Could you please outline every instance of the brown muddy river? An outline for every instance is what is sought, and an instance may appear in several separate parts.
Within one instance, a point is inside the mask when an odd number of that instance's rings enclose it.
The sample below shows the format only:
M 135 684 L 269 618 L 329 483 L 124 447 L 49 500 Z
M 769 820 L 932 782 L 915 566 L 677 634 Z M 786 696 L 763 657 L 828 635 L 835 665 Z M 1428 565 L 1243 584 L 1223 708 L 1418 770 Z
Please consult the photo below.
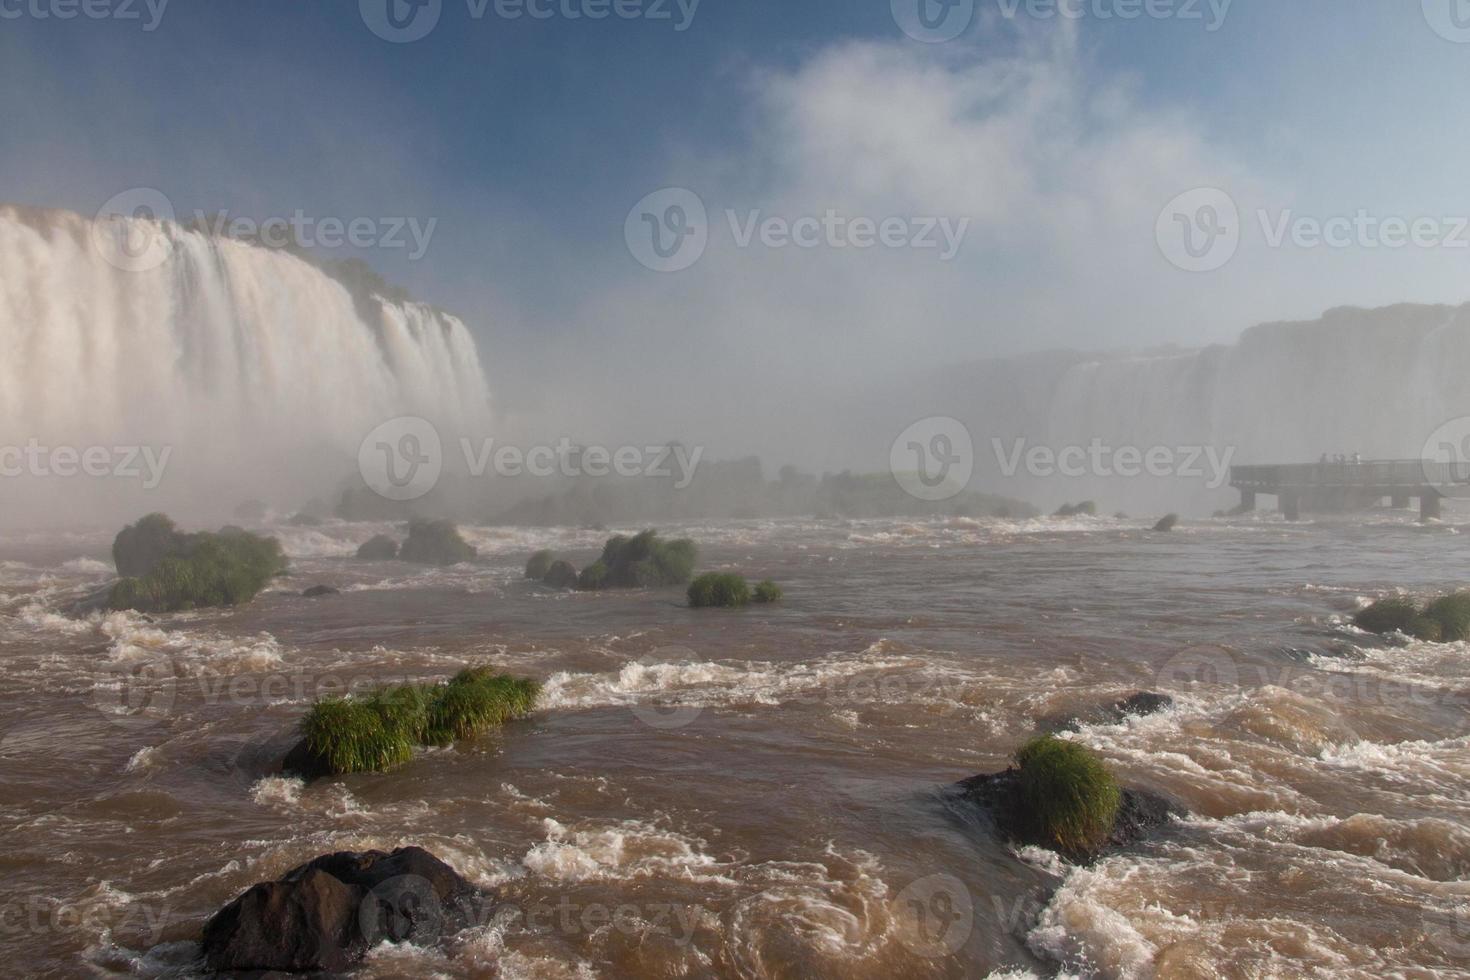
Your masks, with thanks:
M 745 522 L 661 528 L 699 541 L 702 569 L 731 568 L 785 585 L 785 604 L 736 612 L 691 612 L 679 590 L 558 595 L 520 578 L 526 556 L 544 546 L 589 560 L 606 533 L 465 528 L 482 557 L 448 571 L 355 561 L 350 555 L 384 525 L 276 528 L 293 560 L 292 576 L 244 610 L 145 619 L 129 613 L 70 620 L 61 611 L 111 576 L 110 531 L 0 538 L 0 810 L 5 878 L 0 934 L 8 975 L 184 977 L 200 973 L 198 937 L 203 920 L 246 887 L 327 851 L 421 844 L 500 897 L 498 913 L 438 949 L 378 946 L 355 977 L 1425 977 L 1470 975 L 1470 651 L 1463 644 L 1389 643 L 1356 632 L 1347 620 L 1365 600 L 1399 588 L 1420 595 L 1465 584 L 1467 528 L 1386 516 L 1286 526 L 1273 518 L 1195 523 L 1166 536 L 1120 520 Z M 1144 688 L 1174 695 L 1172 710 L 1078 732 L 1129 784 L 1169 794 L 1192 813 L 1153 840 L 1085 869 L 1000 842 L 944 788 L 964 776 L 999 769 L 1046 715 L 1075 711 Z M 310 700 L 370 680 L 446 678 L 468 662 L 488 662 L 545 684 L 540 710 L 490 737 L 423 753 L 397 772 L 304 783 L 271 774 Z M 343 594 L 313 601 L 295 594 L 318 583 Z

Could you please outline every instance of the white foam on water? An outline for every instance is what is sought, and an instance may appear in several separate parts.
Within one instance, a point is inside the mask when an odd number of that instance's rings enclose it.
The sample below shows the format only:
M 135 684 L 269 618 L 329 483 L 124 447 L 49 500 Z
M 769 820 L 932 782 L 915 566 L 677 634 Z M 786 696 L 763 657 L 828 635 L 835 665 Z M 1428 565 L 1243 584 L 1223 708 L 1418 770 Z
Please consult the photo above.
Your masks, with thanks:
M 597 823 L 581 829 L 571 830 L 549 816 L 541 821 L 547 839 L 530 849 L 520 860 L 531 873 L 561 881 L 611 880 L 641 877 L 679 878 L 709 884 L 734 885 L 735 881 L 720 871 L 721 863 L 705 852 L 706 842 L 638 820 Z
M 293 808 L 299 805 L 302 791 L 305 787 L 305 781 L 295 777 L 269 776 L 258 780 L 251 788 L 251 799 L 259 805 Z

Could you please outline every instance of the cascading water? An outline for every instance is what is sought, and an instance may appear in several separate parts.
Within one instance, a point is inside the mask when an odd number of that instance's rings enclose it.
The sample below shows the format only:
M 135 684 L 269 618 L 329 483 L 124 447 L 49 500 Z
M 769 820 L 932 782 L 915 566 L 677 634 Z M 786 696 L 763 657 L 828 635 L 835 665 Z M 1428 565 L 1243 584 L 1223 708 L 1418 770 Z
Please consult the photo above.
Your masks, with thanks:
M 401 415 L 418 415 L 453 431 L 477 431 L 487 426 L 489 396 L 473 339 L 461 321 L 423 304 L 393 301 L 348 287 L 301 257 L 143 218 L 91 220 L 66 212 L 0 208 L 0 447 L 120 448 L 170 449 L 166 478 L 156 489 L 144 490 L 142 480 L 38 477 L 27 462 L 23 475 L 0 479 L 8 518 L 90 521 L 144 509 L 226 507 L 255 496 L 281 506 L 298 506 L 309 496 L 333 493 L 354 469 L 358 446 L 375 425 Z
M 977 455 L 977 487 L 1053 505 L 1065 500 L 1096 499 L 1103 508 L 1205 510 L 1232 506 L 1238 498 L 1227 489 L 1213 488 L 1209 456 L 1196 460 L 1197 475 L 1181 477 L 1098 477 L 1088 461 L 1084 475 L 1036 477 L 1024 464 L 1007 476 L 996 447 L 1012 452 L 1019 440 L 1057 452 L 1071 446 L 1089 447 L 1095 439 L 1108 449 L 1208 448 L 1221 460 L 1236 463 L 1316 462 L 1323 453 L 1378 459 L 1419 459 L 1431 437 L 1455 420 L 1470 417 L 1470 390 L 1463 373 L 1470 360 L 1470 307 L 1402 305 L 1378 310 L 1338 309 L 1312 322 L 1269 324 L 1247 330 L 1237 345 L 1145 355 L 1098 357 L 1070 353 L 987 363 L 948 383 L 944 404 L 971 428 Z

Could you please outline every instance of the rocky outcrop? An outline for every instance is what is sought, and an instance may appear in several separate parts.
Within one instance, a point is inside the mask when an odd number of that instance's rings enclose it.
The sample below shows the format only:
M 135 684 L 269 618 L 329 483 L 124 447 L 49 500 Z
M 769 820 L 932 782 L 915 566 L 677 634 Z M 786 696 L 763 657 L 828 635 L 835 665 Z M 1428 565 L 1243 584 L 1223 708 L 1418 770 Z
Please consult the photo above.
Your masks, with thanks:
M 360 560 L 391 561 L 398 559 L 399 545 L 395 540 L 385 535 L 378 535 L 361 545 L 355 556 Z
M 998 773 L 977 775 L 961 782 L 955 787 L 963 799 L 988 813 L 1000 835 L 1016 843 L 1058 850 L 1050 842 L 1036 835 L 1028 818 L 1021 793 L 1019 770 L 1014 768 Z M 1112 832 L 1100 847 L 1086 851 L 1061 851 L 1063 857 L 1080 864 L 1091 863 L 1109 850 L 1128 846 L 1143 840 L 1167 824 L 1171 816 L 1186 814 L 1183 809 L 1163 796 L 1144 790 L 1124 788 Z
M 207 921 L 202 936 L 206 965 L 213 971 L 341 972 L 350 969 L 369 949 L 383 941 L 430 946 L 474 923 L 488 921 L 493 899 L 461 877 L 453 869 L 420 847 L 407 847 L 393 851 L 341 852 L 319 857 L 288 872 L 279 880 L 254 885 Z

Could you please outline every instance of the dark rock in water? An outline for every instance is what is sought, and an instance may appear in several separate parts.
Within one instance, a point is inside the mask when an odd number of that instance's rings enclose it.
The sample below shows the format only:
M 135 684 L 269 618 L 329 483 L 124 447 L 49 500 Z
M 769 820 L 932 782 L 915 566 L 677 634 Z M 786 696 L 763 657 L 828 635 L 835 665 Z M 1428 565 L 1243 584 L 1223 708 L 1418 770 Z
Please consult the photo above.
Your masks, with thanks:
M 418 847 L 406 847 L 388 854 L 380 851 L 342 852 L 323 856 L 291 870 L 279 880 L 254 885 L 207 921 L 202 934 L 206 963 L 212 971 L 342 972 L 351 968 L 373 946 L 384 940 L 430 946 L 473 923 L 488 922 L 492 899 L 430 853 Z
M 542 579 L 543 583 L 556 589 L 576 589 L 579 574 L 576 568 L 567 561 L 559 560 L 552 564 Z
M 1111 707 L 1121 721 L 1124 716 L 1147 716 L 1171 708 L 1174 703 L 1172 696 L 1156 692 L 1136 692 L 1117 702 Z
M 1179 523 L 1179 515 L 1170 513 L 1163 518 L 1152 528 L 1156 532 L 1164 533 L 1172 531 Z
M 449 566 L 472 560 L 478 555 L 476 549 L 463 540 L 454 524 L 448 521 L 414 521 L 409 524 L 408 536 L 399 550 L 399 560 L 428 565 Z
M 1135 692 L 1113 703 L 1096 705 L 1077 714 L 1044 716 L 1038 720 L 1038 727 L 1046 732 L 1077 731 L 1082 724 L 1119 724 L 1128 716 L 1147 716 L 1171 708 L 1174 702 L 1171 696 L 1155 692 Z
M 302 512 L 294 515 L 288 519 L 287 524 L 294 527 L 316 527 L 320 526 L 324 523 L 323 519 L 313 514 Z
M 1034 835 L 1026 818 L 1020 786 L 1020 771 L 1014 768 L 998 773 L 977 775 L 958 783 L 956 787 L 962 798 L 987 811 L 1001 835 L 1014 842 L 1056 850 L 1051 843 Z M 1090 864 L 1107 851 L 1137 843 L 1168 823 L 1171 816 L 1184 816 L 1187 812 L 1164 796 L 1143 790 L 1123 788 L 1121 801 L 1111 834 L 1103 846 L 1094 851 L 1063 852 L 1062 856 L 1076 863 Z
M 391 561 L 398 559 L 399 545 L 395 540 L 385 535 L 378 535 L 361 545 L 356 553 L 356 557 L 361 560 Z
M 308 598 L 315 598 L 340 594 L 338 589 L 323 585 L 319 585 L 307 589 L 303 591 L 302 596 Z
M 307 781 L 313 780 L 331 775 L 332 771 L 324 758 L 311 750 L 303 738 L 287 753 L 280 768 L 284 774 L 298 776 Z

